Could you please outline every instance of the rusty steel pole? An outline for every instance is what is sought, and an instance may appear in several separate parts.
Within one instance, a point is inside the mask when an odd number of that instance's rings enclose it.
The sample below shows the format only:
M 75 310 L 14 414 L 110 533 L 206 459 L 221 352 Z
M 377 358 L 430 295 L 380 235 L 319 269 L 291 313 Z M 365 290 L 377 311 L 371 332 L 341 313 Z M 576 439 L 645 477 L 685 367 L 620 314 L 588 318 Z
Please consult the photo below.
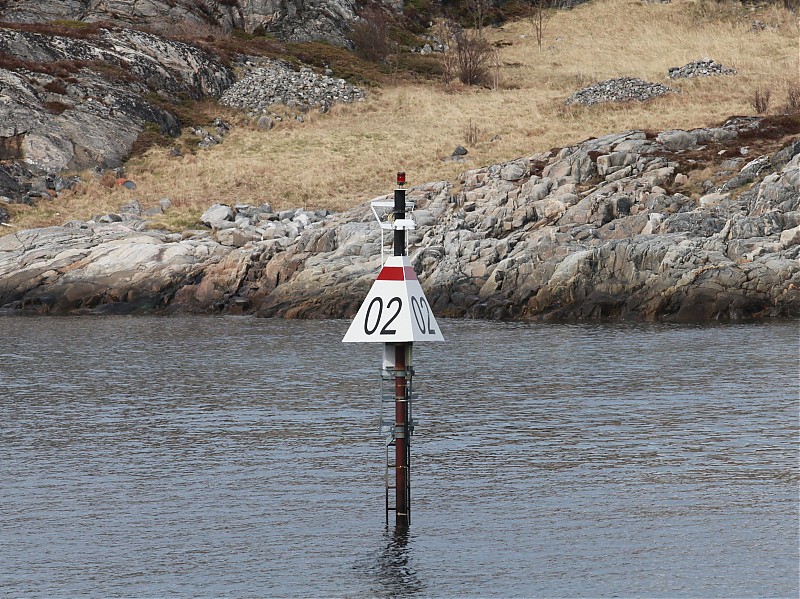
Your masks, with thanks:
M 396 343 L 394 347 L 395 363 L 395 428 L 396 502 L 396 526 L 408 526 L 410 519 L 410 454 L 409 401 L 407 383 L 407 372 L 410 365 L 407 356 L 411 354 L 411 343 Z M 397 186 L 394 193 L 394 222 L 405 218 L 406 206 L 405 172 L 397 172 Z M 406 236 L 404 228 L 395 228 L 393 240 L 393 256 L 406 256 Z
M 410 519 L 410 482 L 409 478 L 410 460 L 410 442 L 408 426 L 408 403 L 406 379 L 406 343 L 397 343 L 395 347 L 395 442 L 396 486 L 396 526 L 407 526 Z

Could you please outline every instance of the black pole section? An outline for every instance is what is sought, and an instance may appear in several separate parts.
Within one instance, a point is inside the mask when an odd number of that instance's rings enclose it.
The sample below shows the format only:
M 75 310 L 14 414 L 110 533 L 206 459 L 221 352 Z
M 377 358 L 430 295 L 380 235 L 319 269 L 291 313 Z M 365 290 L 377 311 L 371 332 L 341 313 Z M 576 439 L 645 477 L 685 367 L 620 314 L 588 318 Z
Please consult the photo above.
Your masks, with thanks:
M 394 208 L 393 213 L 395 221 L 405 218 L 406 206 L 406 190 L 402 188 L 396 188 L 394 192 Z M 394 229 L 393 248 L 394 251 L 393 256 L 405 256 L 405 229 Z M 398 185 L 403 185 L 405 182 L 405 173 L 398 173 Z

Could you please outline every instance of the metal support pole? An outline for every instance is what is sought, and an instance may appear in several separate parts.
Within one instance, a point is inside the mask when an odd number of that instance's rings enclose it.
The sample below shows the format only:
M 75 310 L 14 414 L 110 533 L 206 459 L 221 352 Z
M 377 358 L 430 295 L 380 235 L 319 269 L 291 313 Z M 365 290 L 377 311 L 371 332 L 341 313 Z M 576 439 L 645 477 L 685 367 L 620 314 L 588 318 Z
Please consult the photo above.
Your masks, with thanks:
M 410 518 L 410 439 L 407 382 L 407 352 L 410 353 L 410 343 L 397 343 L 395 347 L 395 403 L 396 465 L 396 526 L 408 526 Z M 397 186 L 394 193 L 394 221 L 405 219 L 406 207 L 405 172 L 397 172 Z M 405 256 L 406 246 L 405 230 L 397 227 L 394 231 L 393 244 L 393 256 Z

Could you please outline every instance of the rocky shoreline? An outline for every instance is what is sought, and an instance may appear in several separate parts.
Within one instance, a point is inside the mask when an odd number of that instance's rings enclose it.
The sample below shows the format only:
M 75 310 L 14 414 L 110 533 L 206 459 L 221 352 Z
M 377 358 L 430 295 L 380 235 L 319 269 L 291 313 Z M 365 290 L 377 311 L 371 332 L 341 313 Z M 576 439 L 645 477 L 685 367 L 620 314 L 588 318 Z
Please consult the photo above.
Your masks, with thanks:
M 409 254 L 437 316 L 533 320 L 617 319 L 655 321 L 708 321 L 800 316 L 800 139 L 795 135 L 776 147 L 774 142 L 785 122 L 742 116 L 715 128 L 654 133 L 630 131 L 585 141 L 577 145 L 463 173 L 459 182 L 436 182 L 410 188 L 409 199 L 416 201 L 417 230 L 409 238 Z M 146 230 L 146 222 L 135 218 L 105 223 L 71 222 L 70 226 L 22 231 L 0 238 L 0 305 L 3 313 L 67 314 L 194 313 L 242 313 L 291 318 L 347 318 L 354 314 L 381 266 L 380 232 L 366 203 L 347 212 L 333 214 L 296 211 L 273 213 L 269 207 L 220 206 L 206 216 L 206 228 L 180 233 Z M 693 172 L 709 160 L 716 160 L 717 173 L 693 192 Z M 772 139 L 768 155 L 762 141 Z

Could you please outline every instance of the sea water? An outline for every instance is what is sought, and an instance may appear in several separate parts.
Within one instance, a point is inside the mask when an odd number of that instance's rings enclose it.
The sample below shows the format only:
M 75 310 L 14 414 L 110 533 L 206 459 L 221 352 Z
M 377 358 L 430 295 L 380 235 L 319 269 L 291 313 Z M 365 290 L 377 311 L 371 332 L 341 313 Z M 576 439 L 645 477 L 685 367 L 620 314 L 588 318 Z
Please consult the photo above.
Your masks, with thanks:
M 798 321 L 736 325 L 523 324 L 440 320 L 446 343 L 419 344 L 414 348 L 416 429 L 412 442 L 412 521 L 408 531 L 385 526 L 384 493 L 385 442 L 378 432 L 381 347 L 373 344 L 342 344 L 346 321 L 290 321 L 236 317 L 0 318 L 0 596 L 195 597 L 794 597 L 798 596 L 798 390 Z

